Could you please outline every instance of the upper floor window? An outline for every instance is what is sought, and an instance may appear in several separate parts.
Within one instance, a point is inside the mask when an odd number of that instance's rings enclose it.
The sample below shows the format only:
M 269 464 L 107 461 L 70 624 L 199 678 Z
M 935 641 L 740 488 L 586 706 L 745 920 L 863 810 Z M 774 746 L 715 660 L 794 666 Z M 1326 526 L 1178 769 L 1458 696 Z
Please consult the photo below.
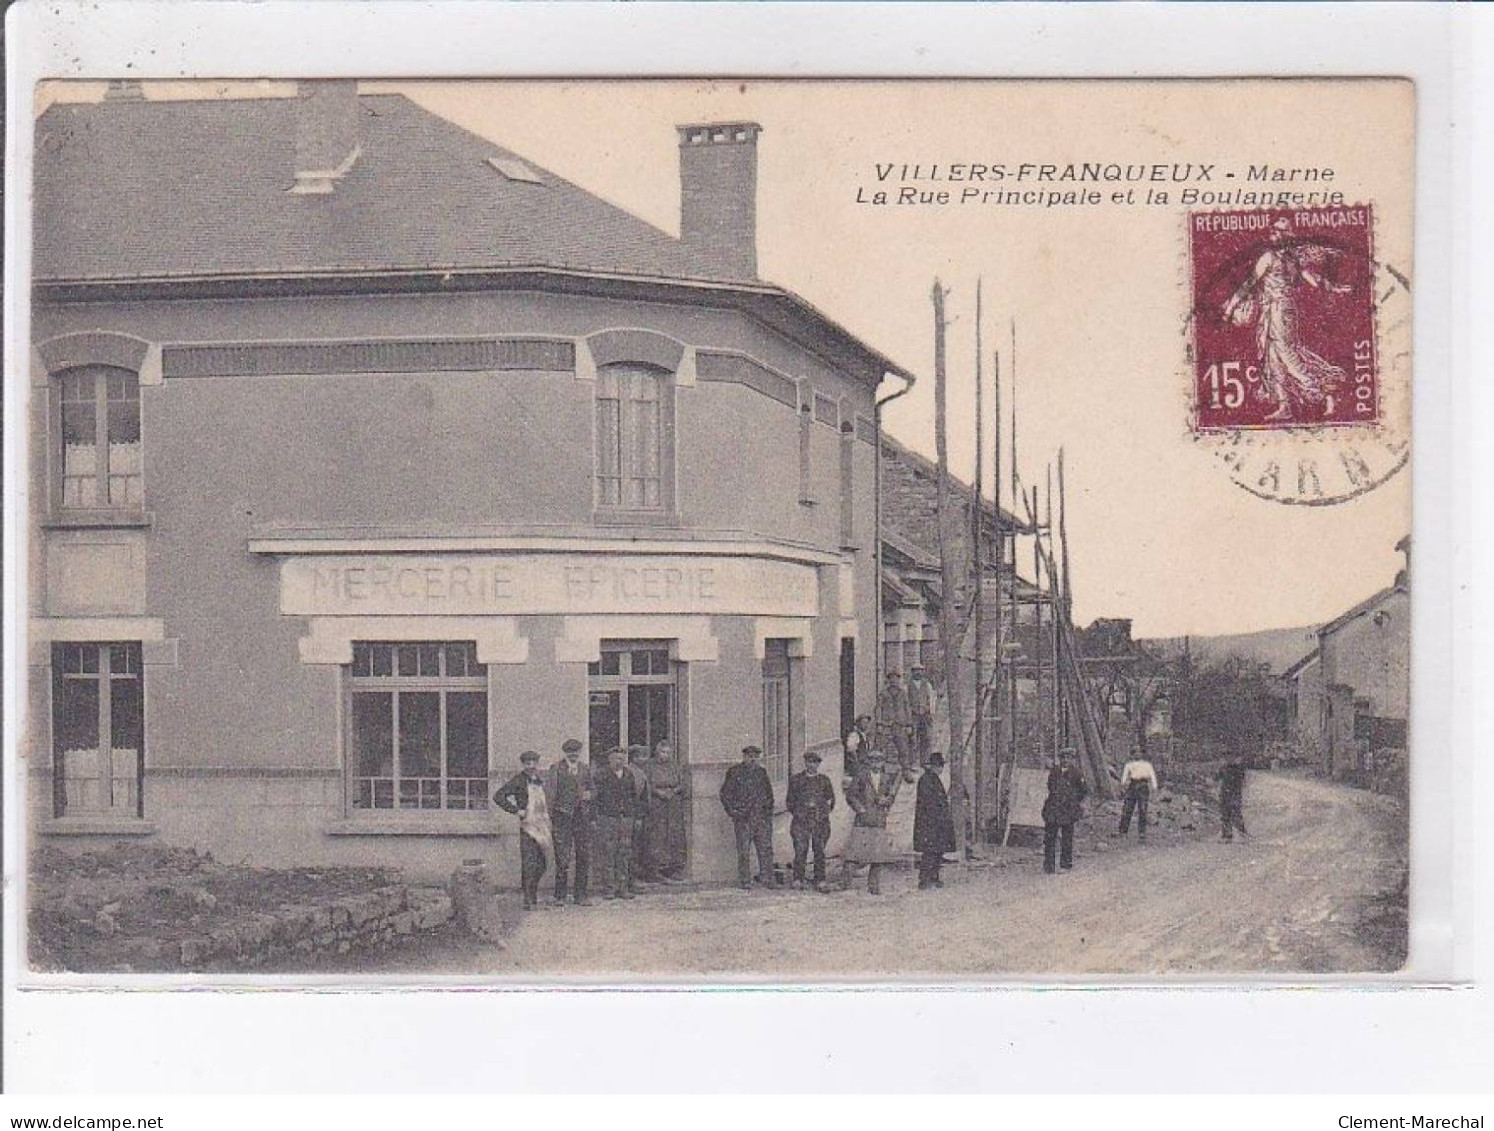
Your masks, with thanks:
M 669 474 L 672 425 L 671 387 L 666 371 L 645 365 L 621 364 L 602 367 L 598 372 L 596 398 L 596 505 L 600 510 L 666 512 L 671 506 Z
M 55 379 L 60 405 L 60 463 L 59 504 L 66 511 L 96 510 L 137 511 L 143 506 L 140 395 L 139 374 L 114 366 L 90 365 L 63 370 Z

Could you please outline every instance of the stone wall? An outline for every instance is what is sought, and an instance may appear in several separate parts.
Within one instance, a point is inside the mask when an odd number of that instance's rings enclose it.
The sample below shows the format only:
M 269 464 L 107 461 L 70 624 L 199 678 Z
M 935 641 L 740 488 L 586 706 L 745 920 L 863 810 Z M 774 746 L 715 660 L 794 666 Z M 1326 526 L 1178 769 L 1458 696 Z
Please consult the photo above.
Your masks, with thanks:
M 300 957 L 345 953 L 355 949 L 377 949 L 392 943 L 397 937 L 440 928 L 453 918 L 452 899 L 441 889 L 392 886 L 341 898 L 324 905 L 287 906 L 276 912 L 254 915 L 246 922 L 180 941 L 177 959 L 182 969 L 250 969 Z M 156 955 L 141 953 L 147 961 L 171 956 L 159 953 L 159 943 Z

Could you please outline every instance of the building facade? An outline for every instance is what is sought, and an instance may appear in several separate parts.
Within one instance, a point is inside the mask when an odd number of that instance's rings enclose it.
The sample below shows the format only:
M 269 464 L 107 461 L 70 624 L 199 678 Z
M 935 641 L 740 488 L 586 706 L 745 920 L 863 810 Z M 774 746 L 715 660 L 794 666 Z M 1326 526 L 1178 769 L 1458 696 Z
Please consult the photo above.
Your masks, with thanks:
M 108 837 L 147 836 L 261 864 L 382 863 L 437 875 L 474 856 L 516 876 L 515 827 L 489 800 L 528 747 L 550 762 L 572 735 L 591 750 L 672 741 L 689 767 L 689 874 L 703 880 L 734 872 L 731 829 L 714 795 L 743 743 L 760 744 L 779 795 L 807 749 L 821 747 L 837 772 L 841 718 L 875 697 L 875 391 L 895 367 L 793 294 L 756 279 L 756 124 L 680 127 L 682 237 L 677 239 L 398 95 L 359 95 L 351 83 L 311 83 L 292 98 L 56 104 L 39 119 L 31 418 L 29 810 L 35 834 L 93 848 Z
M 1375 758 L 1383 752 L 1408 751 L 1411 649 L 1410 602 L 1410 541 L 1406 537 L 1396 547 L 1406 555 L 1406 564 L 1391 584 L 1318 629 L 1318 647 L 1286 671 L 1284 679 L 1290 683 L 1288 724 L 1301 748 L 1329 777 L 1367 781 L 1376 770 Z

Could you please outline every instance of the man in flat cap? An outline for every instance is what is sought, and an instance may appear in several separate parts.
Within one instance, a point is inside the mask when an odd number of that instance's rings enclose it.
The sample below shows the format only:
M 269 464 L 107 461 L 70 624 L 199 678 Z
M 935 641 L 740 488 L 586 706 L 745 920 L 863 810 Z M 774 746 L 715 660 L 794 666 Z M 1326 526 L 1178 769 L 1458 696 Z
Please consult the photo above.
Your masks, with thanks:
M 770 778 L 760 762 L 762 751 L 756 744 L 743 747 L 741 760 L 728 769 L 719 796 L 724 809 L 733 821 L 737 849 L 739 886 L 747 890 L 752 886 L 751 855 L 755 846 L 759 867 L 757 882 L 771 888 L 775 883 L 772 849 L 772 823 L 774 807 L 774 796 Z
M 492 799 L 500 808 L 519 817 L 521 878 L 524 910 L 533 910 L 537 905 L 538 886 L 547 866 L 547 856 L 551 849 L 552 837 L 547 803 L 539 768 L 539 754 L 532 750 L 525 750 L 520 756 L 521 770 L 500 787 Z
M 877 745 L 883 752 L 894 754 L 900 768 L 907 772 L 911 767 L 912 715 L 909 697 L 898 671 L 888 671 L 885 684 L 878 697 L 877 710 Z
M 813 881 L 817 889 L 824 890 L 826 878 L 826 851 L 831 828 L 829 815 L 835 806 L 835 794 L 830 778 L 819 772 L 821 757 L 815 750 L 804 753 L 804 769 L 790 778 L 785 805 L 791 815 L 790 835 L 793 845 L 793 866 L 794 888 L 804 889 L 807 857 L 812 849 L 814 858 Z
M 574 899 L 577 906 L 589 905 L 588 890 L 590 867 L 594 786 L 591 767 L 579 760 L 583 745 L 578 739 L 568 738 L 562 745 L 562 756 L 545 773 L 544 788 L 550 813 L 556 871 L 554 885 L 554 904 L 562 907 L 567 901 L 571 864 L 574 858 Z
M 626 763 L 626 751 L 615 747 L 607 756 L 606 767 L 594 775 L 596 840 L 601 872 L 601 881 L 608 899 L 632 899 L 631 865 L 633 827 L 642 815 L 642 797 L 634 775 Z

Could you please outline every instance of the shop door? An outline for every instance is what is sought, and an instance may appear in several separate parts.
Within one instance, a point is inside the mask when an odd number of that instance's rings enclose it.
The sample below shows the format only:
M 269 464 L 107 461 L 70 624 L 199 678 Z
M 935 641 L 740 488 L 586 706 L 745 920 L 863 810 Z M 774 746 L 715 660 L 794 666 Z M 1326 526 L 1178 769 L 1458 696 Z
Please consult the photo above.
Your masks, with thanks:
M 670 741 L 676 748 L 676 681 L 667 641 L 604 641 L 600 660 L 589 665 L 589 752 L 594 760 L 613 747 L 645 746 L 652 752 L 660 741 Z
M 766 640 L 763 667 L 763 763 L 772 782 L 784 781 L 788 775 L 791 725 L 790 710 L 791 697 L 788 641 L 780 639 Z

